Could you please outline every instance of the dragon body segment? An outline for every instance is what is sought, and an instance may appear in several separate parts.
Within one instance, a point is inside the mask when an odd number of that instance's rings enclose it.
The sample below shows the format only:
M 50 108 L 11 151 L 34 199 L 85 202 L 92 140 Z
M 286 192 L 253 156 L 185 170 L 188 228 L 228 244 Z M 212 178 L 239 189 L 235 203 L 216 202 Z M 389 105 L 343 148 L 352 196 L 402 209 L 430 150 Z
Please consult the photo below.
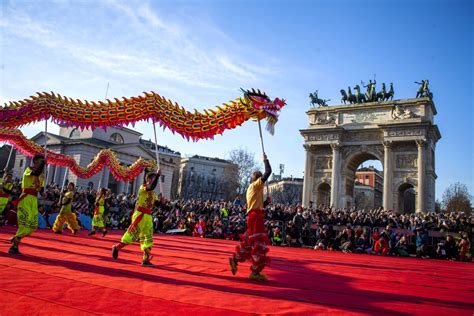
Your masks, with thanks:
M 277 98 L 272 101 L 266 94 L 253 90 L 243 90 L 244 96 L 214 109 L 204 110 L 202 114 L 197 110 L 193 113 L 155 93 L 146 93 L 142 96 L 97 102 L 75 100 L 51 93 L 41 93 L 24 100 L 12 102 L 0 109 L 0 141 L 8 142 L 30 157 L 44 152 L 44 148 L 27 139 L 17 128 L 27 124 L 43 120 L 52 119 L 55 123 L 78 127 L 82 129 L 89 128 L 93 129 L 132 124 L 144 120 L 151 120 L 189 140 L 211 139 L 216 135 L 222 134 L 226 129 L 233 129 L 251 118 L 257 120 L 267 119 L 267 128 L 273 135 L 273 128 L 278 119 L 281 108 L 285 105 L 285 101 Z M 100 171 L 104 166 L 108 166 L 113 176 L 120 181 L 131 181 L 142 172 L 144 168 L 151 168 L 156 165 L 154 161 L 146 161 L 141 158 L 129 167 L 123 167 L 113 152 L 107 148 L 100 151 L 91 163 L 85 167 L 79 166 L 72 157 L 56 153 L 51 151 L 47 151 L 47 159 L 50 164 L 67 167 L 80 178 L 89 178 Z
M 110 126 L 119 126 L 131 124 L 144 120 L 151 120 L 181 135 L 188 140 L 211 139 L 216 135 L 222 134 L 226 129 L 233 129 L 251 118 L 258 119 L 267 118 L 270 124 L 276 123 L 280 109 L 285 105 L 285 101 L 277 98 L 272 102 L 264 93 L 253 91 L 244 91 L 244 97 L 219 106 L 215 110 L 211 109 L 192 113 L 175 103 L 153 92 L 140 96 L 104 102 L 94 102 L 75 100 L 51 93 L 40 93 L 25 100 L 12 102 L 7 106 L 0 110 L 0 128 L 16 128 L 26 124 L 51 118 L 55 123 L 82 128 L 106 128 Z

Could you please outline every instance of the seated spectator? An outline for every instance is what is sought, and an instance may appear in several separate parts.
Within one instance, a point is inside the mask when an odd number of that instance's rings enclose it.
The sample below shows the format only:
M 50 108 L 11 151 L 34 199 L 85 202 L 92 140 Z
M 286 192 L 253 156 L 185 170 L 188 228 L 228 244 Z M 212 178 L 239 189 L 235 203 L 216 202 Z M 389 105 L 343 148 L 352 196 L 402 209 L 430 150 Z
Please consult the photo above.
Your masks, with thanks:
M 359 226 L 357 230 L 356 228 L 355 237 L 355 252 L 358 253 L 363 253 L 367 252 L 367 249 L 370 249 L 369 238 L 369 234 L 367 229 L 363 229 Z
M 384 256 L 388 254 L 390 250 L 390 244 L 392 235 L 391 226 L 387 225 L 385 229 L 378 236 L 378 238 L 374 246 L 374 250 L 375 254 L 379 254 L 379 253 Z
M 193 235 L 193 236 L 198 237 L 204 237 L 204 236 L 206 232 L 206 224 L 203 218 L 200 218 L 198 222 L 196 224 L 194 228 Z
M 345 253 L 349 253 L 353 251 L 353 248 L 355 244 L 355 239 L 354 232 L 350 224 L 347 224 L 345 229 L 336 237 L 336 241 L 335 244 L 338 244 L 341 251 Z
M 272 231 L 272 235 L 270 239 L 271 240 L 271 244 L 275 246 L 279 246 L 282 244 L 283 240 L 283 236 L 280 228 L 278 227 L 274 227 Z
M 324 224 L 320 232 L 319 233 L 319 237 L 314 247 L 315 250 L 319 250 L 317 249 L 323 250 L 328 249 L 330 237 L 329 234 L 329 226 Z
M 422 258 L 424 259 L 429 258 L 428 251 L 428 236 L 427 231 L 426 231 L 421 227 L 419 226 L 415 228 L 415 239 L 416 251 L 416 255 L 418 258 Z
M 458 242 L 459 258 L 460 261 L 470 261 L 470 259 L 468 256 L 468 252 L 470 247 L 470 243 L 469 241 L 467 232 L 462 232 L 461 234 L 461 238 Z
M 409 256 L 408 249 L 408 241 L 406 236 L 405 235 L 401 235 L 399 239 L 396 243 L 394 248 L 395 252 L 398 256 L 404 257 L 408 257 Z
M 456 260 L 458 256 L 458 250 L 456 246 L 456 243 L 453 237 L 453 236 L 448 234 L 447 236 L 446 234 L 446 240 L 444 245 L 445 247 L 446 255 L 446 259 L 451 260 Z

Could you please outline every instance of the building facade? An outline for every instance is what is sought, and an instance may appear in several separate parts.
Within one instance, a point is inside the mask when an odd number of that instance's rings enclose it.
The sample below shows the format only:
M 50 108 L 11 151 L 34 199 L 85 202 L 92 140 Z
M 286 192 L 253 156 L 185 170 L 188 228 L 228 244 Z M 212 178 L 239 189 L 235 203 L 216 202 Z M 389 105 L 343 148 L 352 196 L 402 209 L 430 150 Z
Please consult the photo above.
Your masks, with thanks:
M 358 169 L 355 173 L 356 178 L 354 188 L 354 206 L 359 209 L 371 209 L 378 208 L 383 206 L 383 173 L 372 166 Z
M 281 204 L 290 205 L 300 204 L 301 203 L 303 188 L 303 178 L 293 178 L 284 178 L 276 180 L 269 181 L 267 185 L 264 190 L 266 195 L 269 193 L 272 199 L 272 202 Z
M 73 157 L 80 166 L 88 166 L 100 150 L 108 148 L 114 152 L 122 165 L 129 166 L 141 157 L 147 160 L 156 160 L 154 145 L 141 139 L 142 134 L 133 130 L 122 127 L 110 127 L 106 130 L 100 129 L 91 130 L 87 129 L 81 130 L 77 128 L 61 126 L 59 135 L 47 133 L 47 149 L 65 155 Z M 144 178 L 144 172 L 131 182 L 121 182 L 112 177 L 106 166 L 97 174 L 88 179 L 79 178 L 64 167 L 49 165 L 46 170 L 46 183 L 63 184 L 66 180 L 84 188 L 89 187 L 95 190 L 100 187 L 110 188 L 115 193 L 136 193 Z M 164 196 L 168 199 L 176 195 L 176 179 L 174 179 L 179 168 L 180 154 L 165 147 L 159 146 L 160 166 L 162 171 L 161 184 L 157 188 L 158 192 L 162 186 Z M 13 178 L 21 178 L 25 168 L 31 164 L 31 159 L 20 153 L 16 153 Z M 30 139 L 40 145 L 44 145 L 46 138 L 44 132 L 41 132 Z
M 178 193 L 179 198 L 188 199 L 195 198 L 199 199 L 220 200 L 224 200 L 228 201 L 234 199 L 236 195 L 238 175 L 238 167 L 231 162 L 223 159 L 198 156 L 197 155 L 187 158 L 182 158 L 179 172 Z

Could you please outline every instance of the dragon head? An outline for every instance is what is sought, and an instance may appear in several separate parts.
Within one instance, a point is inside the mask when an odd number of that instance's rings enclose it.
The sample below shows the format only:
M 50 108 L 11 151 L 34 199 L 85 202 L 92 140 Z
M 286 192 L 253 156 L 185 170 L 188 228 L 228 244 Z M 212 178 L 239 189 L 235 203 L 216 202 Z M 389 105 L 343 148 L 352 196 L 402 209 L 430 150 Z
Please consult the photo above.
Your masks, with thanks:
M 241 89 L 244 94 L 244 100 L 240 99 L 242 103 L 248 106 L 250 106 L 256 111 L 251 116 L 253 119 L 258 120 L 267 119 L 267 129 L 273 136 L 274 130 L 274 126 L 277 122 L 281 109 L 286 103 L 284 99 L 275 98 L 273 101 L 263 92 L 259 90 L 255 91 L 254 89 L 248 90 Z

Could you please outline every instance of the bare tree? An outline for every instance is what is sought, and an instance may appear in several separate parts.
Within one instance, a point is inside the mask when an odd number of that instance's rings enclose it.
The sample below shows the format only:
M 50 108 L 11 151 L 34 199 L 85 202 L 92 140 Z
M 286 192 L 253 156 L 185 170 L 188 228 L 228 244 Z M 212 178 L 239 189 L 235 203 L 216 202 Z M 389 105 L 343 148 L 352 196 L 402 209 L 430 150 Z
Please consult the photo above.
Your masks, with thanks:
M 260 165 L 255 159 L 255 155 L 253 152 L 249 152 L 247 148 L 240 147 L 231 151 L 227 155 L 229 160 L 233 163 L 238 166 L 238 177 L 236 180 L 237 194 L 243 198 L 250 183 L 250 178 L 253 171 L 260 169 Z
M 444 209 L 449 212 L 454 211 L 464 212 L 469 214 L 471 211 L 472 205 L 471 201 L 472 197 L 469 193 L 466 185 L 458 182 L 456 182 L 448 187 L 443 194 L 442 201 Z

